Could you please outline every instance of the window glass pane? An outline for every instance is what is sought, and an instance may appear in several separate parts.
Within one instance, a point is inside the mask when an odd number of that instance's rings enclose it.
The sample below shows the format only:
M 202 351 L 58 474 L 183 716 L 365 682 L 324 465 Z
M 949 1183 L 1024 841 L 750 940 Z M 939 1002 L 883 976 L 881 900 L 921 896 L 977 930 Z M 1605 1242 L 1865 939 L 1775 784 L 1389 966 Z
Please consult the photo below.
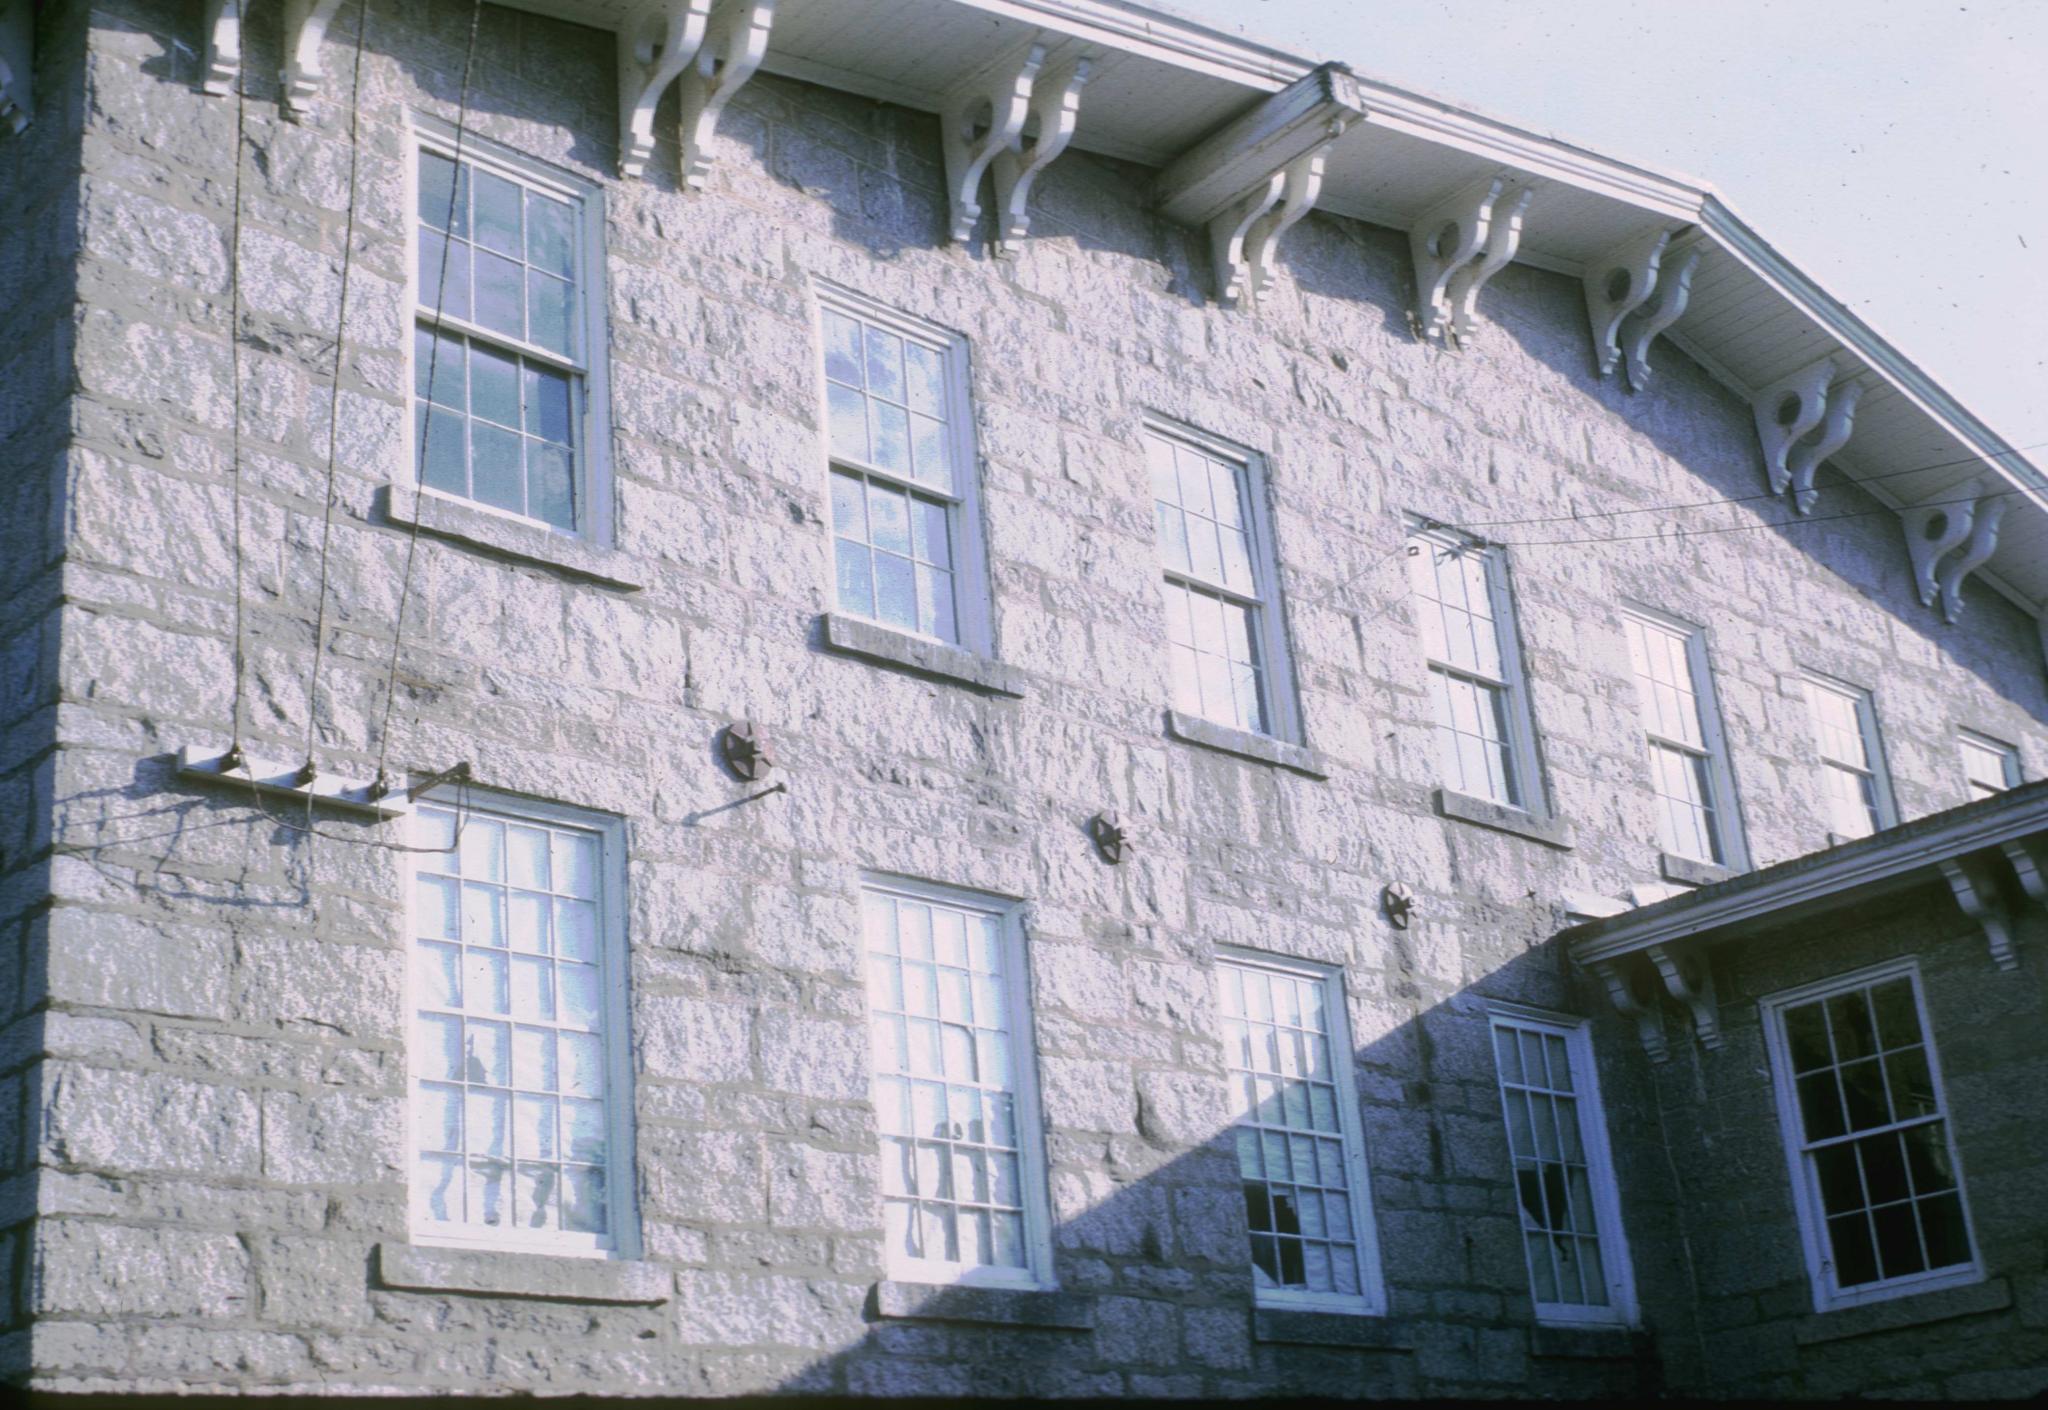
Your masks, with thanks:
M 1361 1256 L 1351 1216 L 1351 1181 L 1343 1152 L 1357 1149 L 1357 1133 L 1329 1083 L 1307 1079 L 1310 1072 L 1330 1072 L 1335 1061 L 1351 1059 L 1342 1048 L 1342 1030 L 1328 1027 L 1329 1007 L 1322 1002 L 1323 977 L 1265 968 L 1248 961 L 1224 960 L 1218 966 L 1224 1023 L 1236 1040 L 1226 1045 L 1226 1060 L 1234 1085 L 1259 1094 L 1239 1115 L 1237 1146 L 1248 1222 L 1252 1231 L 1250 1257 L 1258 1289 L 1355 1296 L 1364 1283 Z
M 563 356 L 569 356 L 572 351 L 571 286 L 567 281 L 536 271 L 527 271 L 528 337 L 531 342 Z
M 476 173 L 473 200 L 475 241 L 486 248 L 517 258 L 521 257 L 524 247 L 523 218 L 523 192 L 517 184 L 489 171 Z
M 468 235 L 469 170 L 465 163 L 458 176 L 457 165 L 452 159 L 435 152 L 421 151 L 419 158 L 417 214 L 422 223 L 434 230 L 451 230 L 460 238 Z
M 1843 1291 L 1969 1262 L 1971 1253 L 1948 1142 L 1945 1114 L 1930 1065 L 1911 975 L 1900 975 L 1780 1009 L 1777 1017 L 1799 1096 L 1802 1154 L 1829 1248 L 1828 1277 L 1833 1288 Z
M 460 241 L 451 242 L 432 232 L 422 232 L 419 242 L 418 286 L 420 305 L 436 314 L 467 318 L 471 313 L 471 247 Z
M 574 274 L 574 212 L 567 203 L 530 191 L 525 194 L 527 229 L 526 261 L 537 269 L 566 278 Z
M 1592 1118 L 1574 1088 L 1569 1043 L 1563 1035 L 1498 1018 L 1492 1020 L 1496 1065 L 1510 1152 L 1513 1159 L 1533 1291 L 1539 1303 L 1606 1307 L 1610 1303 L 1594 1189 L 1609 1177 L 1592 1166 L 1582 1122 Z
M 884 1133 L 916 1137 L 883 1142 L 883 1196 L 892 1256 L 972 1267 L 1026 1267 L 1023 1196 L 1015 1121 L 1008 1114 L 1014 1098 L 1006 1057 L 1008 1026 L 1001 949 L 984 950 L 980 942 L 999 918 L 948 902 L 904 900 L 873 890 L 864 895 L 877 1121 Z M 996 961 L 996 970 L 969 969 L 984 957 Z
M 457 874 L 419 876 L 414 890 L 429 900 L 432 928 L 448 934 L 448 900 L 460 886 L 460 945 L 437 939 L 415 941 L 420 1000 L 446 1012 L 419 1013 L 413 1119 L 420 1151 L 415 1170 L 415 1207 L 436 1222 L 541 1232 L 571 1227 L 563 1216 L 564 1154 L 581 1162 L 580 1233 L 609 1235 L 602 1192 L 609 1141 L 602 1069 L 607 1041 L 597 992 L 605 958 L 597 953 L 593 900 L 561 892 L 596 892 L 597 838 L 584 829 L 527 818 L 504 819 L 470 813 L 460 816 L 458 850 L 423 862 Z M 591 963 L 561 964 L 548 957 L 565 932 L 575 937 L 565 947 L 590 950 Z M 416 837 L 447 836 L 450 813 L 427 808 Z
M 486 328 L 516 338 L 526 337 L 523 268 L 516 262 L 485 250 L 476 250 L 474 271 L 476 294 L 476 321 Z

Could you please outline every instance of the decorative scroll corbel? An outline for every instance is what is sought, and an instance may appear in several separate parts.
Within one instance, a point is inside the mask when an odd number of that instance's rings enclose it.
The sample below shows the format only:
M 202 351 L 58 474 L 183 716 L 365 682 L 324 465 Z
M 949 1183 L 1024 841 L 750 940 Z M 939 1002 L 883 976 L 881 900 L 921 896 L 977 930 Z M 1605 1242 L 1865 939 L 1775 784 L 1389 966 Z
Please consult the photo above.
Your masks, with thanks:
M 242 14 L 244 0 L 208 0 L 205 67 L 202 82 L 202 91 L 219 96 L 233 94 L 242 63 Z
M 1471 339 L 1477 330 L 1477 299 L 1485 284 L 1512 260 L 1519 244 L 1523 218 L 1534 194 L 1532 187 L 1511 188 L 1494 202 L 1482 255 L 1453 274 L 1448 291 L 1452 312 L 1451 336 L 1461 345 Z
M 1277 172 L 1211 220 L 1208 228 L 1218 301 L 1226 307 L 1236 307 L 1248 300 L 1252 292 L 1252 274 L 1245 248 L 1257 223 L 1280 203 L 1285 187 L 1285 172 Z
M 1819 465 L 1846 445 L 1851 435 L 1856 409 L 1865 389 L 1862 381 L 1852 380 L 1828 391 L 1823 422 L 1811 440 L 1804 440 L 1792 447 L 1788 459 L 1791 489 L 1796 510 L 1802 515 L 1810 513 L 1819 494 L 1814 482 Z
M 34 7 L 30 0 L 0 0 L 0 131 L 18 134 L 26 128 L 33 115 L 32 87 L 34 36 Z
M 1835 374 L 1833 359 L 1825 358 L 1768 386 L 1756 394 L 1753 409 L 1772 493 L 1783 494 L 1792 480 L 1787 458 L 1794 445 L 1820 425 L 1827 409 L 1827 389 Z
M 2001 850 L 2013 868 L 2022 891 L 2028 899 L 2038 906 L 2048 909 L 2048 869 L 2044 869 L 2042 861 L 2023 839 L 2011 839 L 2000 844 Z
M 1612 372 L 1622 356 L 1619 334 L 1623 320 L 1649 300 L 1657 287 L 1661 261 L 1672 234 L 1669 230 L 1655 230 L 1628 240 L 1588 264 L 1583 283 L 1599 375 L 1603 378 Z
M 1647 355 L 1654 340 L 1682 316 L 1689 301 L 1692 281 L 1701 261 L 1701 252 L 1692 249 L 1677 257 L 1667 246 L 1659 273 L 1654 302 L 1641 306 L 1632 317 L 1626 365 L 1630 388 L 1638 393 L 1646 389 L 1653 375 Z
M 342 0 L 286 0 L 284 15 L 285 58 L 281 87 L 285 111 L 295 117 L 305 116 L 325 76 L 320 60 L 321 43 Z
M 758 68 L 766 55 L 775 11 L 775 0 L 716 0 L 700 46 L 680 77 L 681 177 L 687 189 L 700 189 L 705 185 L 711 161 L 710 147 L 724 106 Z
M 1960 908 L 1983 932 L 1993 961 L 2000 969 L 2011 970 L 2018 968 L 2018 959 L 2011 931 L 2009 915 L 1994 873 L 1978 857 L 1956 857 L 1942 860 L 1938 864 Z
M 1019 145 L 1032 102 L 1034 82 L 1046 59 L 1046 46 L 1038 41 L 1013 52 L 997 65 L 971 79 L 945 101 L 941 110 L 941 142 L 950 212 L 949 239 L 963 243 L 970 239 L 981 213 L 979 198 L 983 177 L 998 154 Z
M 1081 91 L 1091 75 L 1094 61 L 1086 56 L 1077 56 L 1039 75 L 1033 84 L 1028 114 L 1017 143 L 996 153 L 989 169 L 994 190 L 996 234 L 994 253 L 1000 257 L 1014 257 L 1027 236 L 1029 227 L 1028 195 L 1037 175 L 1066 149 L 1076 129 Z
M 1710 971 L 1696 956 L 1678 954 L 1665 944 L 1648 946 L 1646 953 L 1672 997 L 1688 1008 L 1692 1015 L 1696 1032 L 1702 1045 L 1710 1049 L 1719 1049 L 1723 1041 L 1718 1018 L 1718 1008 Z
M 1946 621 L 1952 625 L 1959 620 L 1963 608 L 1962 587 L 1968 576 L 1990 558 L 1996 550 L 2001 522 L 2008 505 L 2007 498 L 1987 496 L 1977 500 L 1975 518 L 1967 545 L 1939 573 L 1939 585 L 1942 609 Z
M 1453 194 L 1426 212 L 1410 230 L 1410 247 L 1415 269 L 1417 304 L 1411 323 L 1418 337 L 1429 342 L 1443 337 L 1453 315 L 1449 292 L 1453 274 L 1479 256 L 1485 242 L 1492 211 L 1507 185 L 1505 176 L 1496 176 Z
M 620 88 L 620 141 L 619 168 L 622 178 L 640 178 L 657 145 L 653 124 L 660 98 L 699 52 L 706 33 L 713 0 L 664 0 L 658 5 L 628 17 L 618 32 L 618 73 Z
M 1217 226 L 1212 226 L 1212 246 L 1218 258 L 1217 279 L 1226 304 L 1234 305 L 1241 299 L 1254 303 L 1271 285 L 1276 273 L 1276 256 L 1280 237 L 1314 206 L 1322 182 L 1329 143 L 1294 160 L 1269 181 L 1260 210 L 1248 223 L 1237 225 L 1227 248 L 1217 241 Z M 1235 261 L 1227 271 L 1222 262 L 1228 256 Z
M 1917 590 L 1923 606 L 1933 607 L 1940 590 L 1938 566 L 1942 558 L 1970 538 L 1983 482 L 1974 479 L 1957 492 L 1942 492 L 1931 503 L 1907 507 L 1900 511 Z
M 1637 982 L 1637 976 L 1647 976 L 1647 971 L 1639 968 L 1633 976 L 1617 961 L 1600 961 L 1591 966 L 1603 985 L 1610 1002 L 1621 1015 L 1634 1021 L 1639 1039 L 1651 1061 L 1662 1062 L 1668 1060 L 1669 1053 L 1661 1005 L 1653 988 L 1646 991 Z

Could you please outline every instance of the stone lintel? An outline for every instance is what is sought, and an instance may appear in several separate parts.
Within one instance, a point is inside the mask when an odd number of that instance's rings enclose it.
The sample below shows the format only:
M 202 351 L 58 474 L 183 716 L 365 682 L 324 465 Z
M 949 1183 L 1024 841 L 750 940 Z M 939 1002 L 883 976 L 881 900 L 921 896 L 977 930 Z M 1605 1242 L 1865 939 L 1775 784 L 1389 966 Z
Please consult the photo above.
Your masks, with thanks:
M 874 1286 L 874 1302 L 877 1315 L 882 1318 L 1020 1326 L 1088 1331 L 1094 1327 L 1094 1299 L 1090 1295 L 1056 1290 L 954 1285 L 932 1285 L 885 1279 Z
M 417 527 L 422 532 L 478 548 L 499 556 L 552 569 L 606 587 L 633 592 L 642 588 L 641 575 L 627 556 L 613 549 L 522 522 L 434 494 L 422 492 L 412 485 L 392 482 L 379 491 L 378 506 L 385 519 L 394 524 Z
M 1371 1350 L 1408 1352 L 1414 1350 L 1415 1338 L 1407 1324 L 1380 1316 L 1278 1308 L 1256 1308 L 1253 1314 L 1253 1339 L 1262 1343 L 1346 1347 Z
M 653 1305 L 669 1300 L 672 1275 L 667 1268 L 647 1262 L 483 1249 L 461 1249 L 412 1245 L 387 1241 L 376 1245 L 376 1282 L 386 1288 L 578 1302 Z
M 1439 788 L 1434 795 L 1437 810 L 1441 816 L 1474 824 L 1521 837 L 1563 850 L 1570 850 L 1575 844 L 1574 832 L 1569 823 L 1559 819 L 1541 818 L 1523 809 L 1472 796 L 1446 788 Z
M 1023 673 L 1011 666 L 952 645 L 904 633 L 882 625 L 835 613 L 823 614 L 823 644 L 829 650 L 943 679 L 1002 697 L 1021 698 L 1027 693 Z
M 1979 1282 L 1809 1315 L 1794 1324 L 1794 1340 L 1801 1345 L 1820 1344 L 2007 1309 L 2013 1301 L 2009 1283 L 2002 1277 Z
M 1330 766 L 1326 758 L 1312 749 L 1268 736 L 1223 725 L 1175 710 L 1166 711 L 1166 732 L 1173 738 L 1235 756 L 1284 768 L 1313 779 L 1322 780 L 1328 778 Z

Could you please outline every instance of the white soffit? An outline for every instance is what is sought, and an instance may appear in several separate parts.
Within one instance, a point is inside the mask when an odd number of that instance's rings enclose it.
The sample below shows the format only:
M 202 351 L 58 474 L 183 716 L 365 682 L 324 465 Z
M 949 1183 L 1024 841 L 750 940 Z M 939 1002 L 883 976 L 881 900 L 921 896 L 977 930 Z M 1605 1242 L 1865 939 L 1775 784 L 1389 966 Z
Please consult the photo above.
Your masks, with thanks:
M 2048 605 L 2048 475 L 2016 453 L 1865 323 L 1779 256 L 1704 185 L 1664 176 L 1419 95 L 1360 78 L 1364 114 L 1330 150 L 1317 208 L 1404 230 L 1446 195 L 1490 174 L 1510 172 L 1535 187 L 1517 260 L 1572 275 L 1624 242 L 1665 230 L 1702 256 L 1689 303 L 1667 337 L 1745 398 L 1823 357 L 1834 357 L 1838 379 L 1860 375 L 1866 388 L 1850 447 L 1829 461 L 1895 508 L 1958 493 L 1979 477 L 2012 499 L 1997 550 L 1980 575 L 2033 611 Z M 779 0 L 765 70 L 924 111 L 934 111 L 959 81 L 1035 36 L 1062 52 L 1087 52 L 1097 62 L 1078 111 L 1073 147 L 1160 168 L 1257 102 L 1312 70 L 1316 61 L 1123 0 Z M 612 29 L 646 0 L 506 0 L 515 7 Z

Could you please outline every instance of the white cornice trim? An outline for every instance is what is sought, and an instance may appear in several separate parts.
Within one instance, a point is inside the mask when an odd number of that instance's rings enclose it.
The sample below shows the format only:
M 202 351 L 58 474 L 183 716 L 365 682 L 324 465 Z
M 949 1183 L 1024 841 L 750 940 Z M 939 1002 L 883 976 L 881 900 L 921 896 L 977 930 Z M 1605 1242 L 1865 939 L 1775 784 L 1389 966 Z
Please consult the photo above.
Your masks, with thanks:
M 1823 853 L 1781 864 L 1784 874 L 1772 876 L 1773 868 L 1632 912 L 1571 928 L 1561 933 L 1574 962 L 1591 965 L 1706 932 L 1717 931 L 1860 888 L 1891 882 L 1937 868 L 1940 862 L 2048 831 L 2048 787 L 2034 785 Z

